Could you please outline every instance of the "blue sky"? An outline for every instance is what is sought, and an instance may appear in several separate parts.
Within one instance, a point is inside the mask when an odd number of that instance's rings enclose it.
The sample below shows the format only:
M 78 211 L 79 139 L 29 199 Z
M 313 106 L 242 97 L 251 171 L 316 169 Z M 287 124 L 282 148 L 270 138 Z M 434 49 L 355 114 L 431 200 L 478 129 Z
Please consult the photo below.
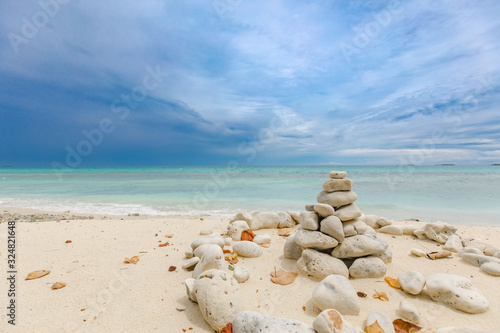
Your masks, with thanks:
M 0 165 L 69 167 L 115 165 L 226 165 L 230 160 L 243 164 L 488 164 L 500 161 L 500 1 L 383 1 L 269 0 L 111 1 L 43 0 L 41 1 L 0 1 Z

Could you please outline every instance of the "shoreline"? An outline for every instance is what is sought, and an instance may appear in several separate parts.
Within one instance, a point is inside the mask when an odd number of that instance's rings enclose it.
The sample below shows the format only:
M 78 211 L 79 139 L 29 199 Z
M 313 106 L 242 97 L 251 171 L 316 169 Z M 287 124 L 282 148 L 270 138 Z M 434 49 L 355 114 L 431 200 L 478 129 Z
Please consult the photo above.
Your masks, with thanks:
M 70 220 L 17 223 L 17 250 L 19 261 L 17 280 L 18 286 L 18 325 L 13 331 L 51 332 L 56 329 L 62 332 L 83 331 L 87 332 L 122 331 L 128 332 L 161 330 L 168 326 L 170 332 L 213 332 L 202 317 L 197 304 L 189 300 L 185 292 L 184 280 L 191 277 L 191 273 L 180 268 L 185 260 L 184 253 L 194 239 L 200 238 L 200 230 L 209 229 L 216 232 L 225 231 L 229 223 L 226 218 L 208 217 L 107 216 L 104 220 L 99 214 L 93 214 L 96 218 L 85 220 Z M 393 262 L 388 264 L 386 276 L 396 277 L 405 270 L 417 270 L 426 275 L 437 273 L 450 273 L 467 277 L 490 301 L 490 311 L 473 315 L 460 312 L 421 296 L 412 296 L 391 288 L 381 278 L 353 279 L 349 280 L 357 291 L 364 291 L 368 296 L 361 300 L 361 313 L 357 316 L 343 316 L 348 321 L 362 328 L 368 312 L 377 310 L 393 320 L 398 318 L 397 309 L 402 298 L 410 300 L 421 310 L 424 328 L 433 329 L 453 326 L 481 328 L 493 332 L 496 328 L 496 311 L 500 306 L 500 291 L 497 287 L 499 277 L 487 275 L 478 268 L 464 262 L 455 254 L 452 259 L 432 260 L 410 256 L 410 249 L 415 247 L 428 252 L 438 250 L 442 247 L 437 243 L 408 236 L 395 236 L 379 233 L 378 237 L 389 242 L 394 254 Z M 263 229 L 254 231 L 257 235 L 266 233 L 271 236 L 271 244 L 260 258 L 239 258 L 239 264 L 247 267 L 251 273 L 250 279 L 239 287 L 245 303 L 245 309 L 276 317 L 297 319 L 310 325 L 319 312 L 312 302 L 311 294 L 318 281 L 300 274 L 295 282 L 287 286 L 281 286 L 271 283 L 269 274 L 275 266 L 287 270 L 296 269 L 296 260 L 283 259 L 283 248 L 286 238 L 278 236 L 277 229 Z M 500 244 L 500 227 L 489 227 L 457 225 L 459 235 L 470 237 L 479 237 L 494 245 Z M 52 273 L 42 278 L 29 281 L 23 280 L 29 272 L 48 268 Z M 374 290 L 387 292 L 390 301 L 385 302 L 372 298 Z M 1 244 L 6 244 L 7 223 L 0 223 Z M 48 283 L 65 282 L 68 286 L 59 290 L 51 290 Z M 141 260 L 135 265 L 124 264 L 122 260 L 137 255 Z M 6 267 L 6 249 L 0 249 L 1 264 Z M 0 304 L 7 304 L 6 292 L 0 295 Z M 171 244 L 165 248 L 158 245 L 167 241 Z M 6 324 L 7 319 L 4 313 L 0 319 Z M 172 273 L 168 270 L 170 266 L 178 267 Z M 11 213 L 23 211 L 14 208 Z M 424 222 L 407 222 L 417 225 Z M 291 228 L 292 234 L 298 229 Z M 405 222 L 395 222 L 399 226 Z M 164 237 L 172 234 L 172 238 Z

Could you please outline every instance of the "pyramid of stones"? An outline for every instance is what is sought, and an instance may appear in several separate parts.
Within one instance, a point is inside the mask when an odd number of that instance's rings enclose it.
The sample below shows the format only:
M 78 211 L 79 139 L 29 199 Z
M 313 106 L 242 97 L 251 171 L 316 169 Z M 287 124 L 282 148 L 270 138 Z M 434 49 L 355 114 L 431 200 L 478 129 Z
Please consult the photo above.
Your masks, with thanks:
M 318 203 L 313 205 L 306 205 L 306 210 L 300 213 L 300 227 L 296 234 L 288 239 L 284 248 L 284 258 L 299 259 L 297 264 L 299 269 L 308 275 L 321 279 L 331 274 L 336 274 L 354 277 L 376 277 L 383 276 L 386 270 L 385 263 L 390 262 L 392 257 L 388 244 L 384 240 L 377 238 L 375 230 L 369 226 L 362 220 L 364 216 L 354 203 L 357 199 L 357 195 L 352 191 L 353 185 L 352 180 L 346 178 L 347 173 L 342 171 L 331 171 L 329 175 L 329 179 L 323 183 L 323 190 L 317 196 Z

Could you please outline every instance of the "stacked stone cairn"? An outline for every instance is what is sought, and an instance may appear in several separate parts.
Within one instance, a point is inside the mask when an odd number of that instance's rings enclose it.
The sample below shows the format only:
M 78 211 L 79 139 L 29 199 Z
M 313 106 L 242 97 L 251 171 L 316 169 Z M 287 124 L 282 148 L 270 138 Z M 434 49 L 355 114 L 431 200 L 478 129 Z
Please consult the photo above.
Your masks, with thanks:
M 317 196 L 317 204 L 306 205 L 306 210 L 300 213 L 300 227 L 296 234 L 288 238 L 284 248 L 284 258 L 298 259 L 297 265 L 300 272 L 311 277 L 321 280 L 330 275 L 340 275 L 346 278 L 373 278 L 385 276 L 386 264 L 392 261 L 392 254 L 387 242 L 378 238 L 374 229 L 361 220 L 365 217 L 354 203 L 357 199 L 356 193 L 352 191 L 353 185 L 352 180 L 346 178 L 347 173 L 340 171 L 331 171 L 328 179 L 323 185 L 323 190 Z

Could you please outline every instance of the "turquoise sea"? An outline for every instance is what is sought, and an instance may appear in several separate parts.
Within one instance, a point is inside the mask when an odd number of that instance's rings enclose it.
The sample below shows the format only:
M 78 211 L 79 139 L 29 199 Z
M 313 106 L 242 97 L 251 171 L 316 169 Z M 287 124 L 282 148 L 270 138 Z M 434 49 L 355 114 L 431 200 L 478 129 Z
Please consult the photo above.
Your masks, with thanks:
M 86 213 L 172 215 L 214 215 L 224 217 L 243 210 L 277 211 L 290 210 L 303 210 L 305 203 L 316 203 L 316 197 L 331 170 L 344 170 L 354 182 L 354 190 L 358 195 L 357 204 L 365 214 L 375 214 L 398 220 L 416 218 L 422 221 L 442 221 L 459 224 L 488 225 L 500 225 L 500 166 L 310 166 L 262 167 L 223 166 L 219 167 L 154 167 L 69 169 L 64 172 L 58 173 L 51 169 L 24 169 L 0 168 L 0 206 L 29 208 Z

